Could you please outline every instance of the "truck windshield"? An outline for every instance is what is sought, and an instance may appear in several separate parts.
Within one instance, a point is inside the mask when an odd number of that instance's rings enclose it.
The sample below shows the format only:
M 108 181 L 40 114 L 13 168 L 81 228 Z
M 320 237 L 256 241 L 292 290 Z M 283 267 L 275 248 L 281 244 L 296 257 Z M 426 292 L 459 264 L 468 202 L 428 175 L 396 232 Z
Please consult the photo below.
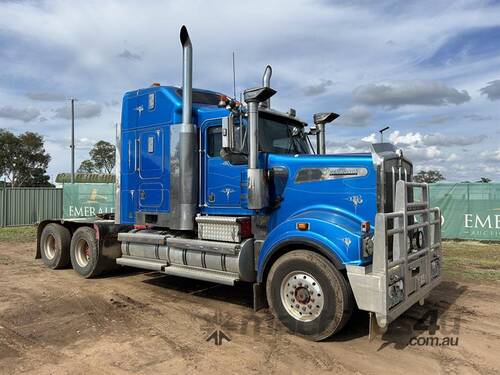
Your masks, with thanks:
M 284 154 L 311 154 L 311 148 L 301 122 L 295 120 L 266 113 L 260 112 L 259 117 L 259 150 L 267 153 Z M 243 119 L 243 129 L 237 121 L 234 126 L 234 142 L 239 153 L 248 155 L 247 133 L 247 119 Z
M 264 152 L 280 154 L 310 154 L 310 148 L 303 130 L 303 126 L 296 121 L 290 119 L 273 116 L 261 113 L 259 117 L 259 138 L 260 150 Z

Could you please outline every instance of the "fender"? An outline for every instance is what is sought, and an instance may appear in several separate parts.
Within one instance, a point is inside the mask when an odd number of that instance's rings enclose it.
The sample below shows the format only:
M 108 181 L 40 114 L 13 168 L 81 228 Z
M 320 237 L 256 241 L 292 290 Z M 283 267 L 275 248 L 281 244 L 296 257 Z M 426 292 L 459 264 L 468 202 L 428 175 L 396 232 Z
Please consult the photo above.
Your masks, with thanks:
M 317 208 L 299 212 L 273 229 L 268 235 L 259 253 L 257 265 L 257 282 L 262 282 L 269 261 L 275 253 L 291 245 L 295 248 L 300 245 L 313 248 L 323 255 L 333 263 L 337 269 L 344 269 L 346 264 L 361 264 L 360 258 L 362 235 L 360 222 L 339 212 L 321 208 Z M 297 224 L 304 222 L 309 223 L 309 229 L 304 231 L 297 229 Z

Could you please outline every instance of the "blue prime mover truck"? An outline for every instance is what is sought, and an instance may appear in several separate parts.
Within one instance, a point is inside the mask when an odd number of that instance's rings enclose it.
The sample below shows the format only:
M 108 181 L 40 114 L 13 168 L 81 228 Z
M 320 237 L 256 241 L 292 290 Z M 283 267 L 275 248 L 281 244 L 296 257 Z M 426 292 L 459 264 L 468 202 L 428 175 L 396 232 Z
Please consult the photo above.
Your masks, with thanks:
M 312 128 L 296 117 L 294 109 L 285 113 L 272 109 L 270 99 L 276 92 L 270 87 L 271 67 L 265 69 L 262 87 L 244 90 L 244 104 L 217 92 L 192 88 L 192 44 L 186 28 L 182 26 L 180 36 L 183 53 L 183 71 L 182 88 L 154 85 L 126 93 L 123 99 L 122 116 L 117 142 L 117 168 L 116 208 L 114 217 L 43 221 L 38 225 L 37 254 L 50 269 L 71 266 L 82 277 L 91 278 L 118 266 L 127 266 L 228 285 L 243 282 L 253 283 L 255 309 L 268 306 L 277 319 L 292 332 L 312 340 L 323 340 L 342 329 L 356 306 L 370 313 L 370 332 L 378 332 L 417 302 L 422 303 L 441 280 L 441 225 L 439 209 L 429 207 L 427 185 L 412 182 L 412 163 L 390 143 L 373 144 L 369 153 L 327 155 L 325 151 L 325 125 L 339 116 L 333 112 L 317 113 Z M 316 137 L 316 151 L 309 139 L 310 135 Z

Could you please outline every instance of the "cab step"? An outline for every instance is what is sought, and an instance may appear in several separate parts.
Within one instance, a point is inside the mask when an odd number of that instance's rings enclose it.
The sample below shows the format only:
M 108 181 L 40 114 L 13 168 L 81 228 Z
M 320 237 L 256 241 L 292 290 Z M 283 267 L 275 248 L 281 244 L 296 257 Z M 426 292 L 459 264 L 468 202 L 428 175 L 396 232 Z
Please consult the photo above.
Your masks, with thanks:
M 165 266 L 161 272 L 169 275 L 185 277 L 200 280 L 217 283 L 225 285 L 233 286 L 235 282 L 239 280 L 239 276 L 234 273 L 215 270 L 205 269 L 201 269 L 201 268 L 182 265 L 168 265 L 170 266 Z
M 166 266 L 165 260 L 149 259 L 139 258 L 127 256 L 125 257 L 121 257 L 116 259 L 116 263 L 120 265 L 125 266 L 134 267 L 148 270 L 157 271 L 162 271 L 162 268 Z

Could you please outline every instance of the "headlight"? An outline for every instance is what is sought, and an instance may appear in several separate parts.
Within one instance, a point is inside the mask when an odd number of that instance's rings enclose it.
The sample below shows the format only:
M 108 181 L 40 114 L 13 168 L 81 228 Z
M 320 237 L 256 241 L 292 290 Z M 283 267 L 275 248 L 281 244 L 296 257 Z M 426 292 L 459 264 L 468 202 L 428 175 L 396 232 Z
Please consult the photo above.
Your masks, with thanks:
M 372 237 L 364 237 L 363 240 L 362 244 L 363 248 L 363 257 L 368 257 L 373 255 L 373 250 L 374 246 L 373 242 Z
M 424 235 L 423 231 L 419 230 L 414 233 L 414 241 L 417 248 L 417 249 L 421 249 L 425 246 Z
M 434 259 L 431 263 L 431 278 L 433 278 L 437 277 L 440 273 L 440 260 L 438 259 Z
M 390 302 L 390 307 L 394 306 L 400 302 L 404 299 L 404 285 L 403 280 L 399 280 L 390 286 L 388 291 Z

